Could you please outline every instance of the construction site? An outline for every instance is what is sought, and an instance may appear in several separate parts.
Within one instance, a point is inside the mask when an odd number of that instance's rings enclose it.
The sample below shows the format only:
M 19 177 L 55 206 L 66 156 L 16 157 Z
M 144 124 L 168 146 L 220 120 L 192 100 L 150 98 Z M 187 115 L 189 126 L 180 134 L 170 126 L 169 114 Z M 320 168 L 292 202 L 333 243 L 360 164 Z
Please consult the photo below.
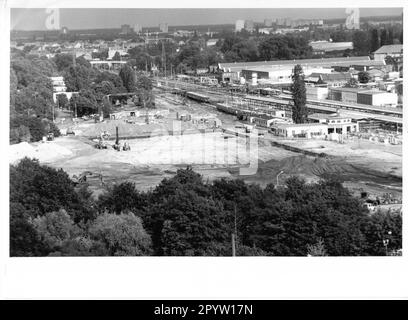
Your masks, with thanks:
M 244 118 L 218 109 L 219 95 L 212 99 L 203 99 L 199 94 L 181 95 L 176 92 L 157 88 L 153 90 L 155 97 L 155 108 L 147 109 L 136 106 L 129 101 L 115 108 L 110 117 L 101 121 L 86 117 L 82 119 L 70 119 L 68 114 L 61 113 L 55 122 L 62 133 L 62 137 L 46 139 L 37 143 L 22 143 L 11 146 L 10 164 L 25 156 L 38 159 L 42 163 L 65 170 L 76 183 L 87 183 L 95 197 L 115 183 L 127 180 L 134 182 L 139 190 L 147 190 L 159 184 L 162 179 L 172 177 L 178 169 L 189 165 L 206 179 L 227 178 L 238 178 L 264 186 L 269 183 L 282 184 L 286 178 L 295 175 L 312 182 L 331 174 L 338 176 L 353 194 L 367 193 L 376 198 L 390 198 L 392 203 L 401 203 L 402 193 L 402 144 L 385 143 L 369 134 L 349 135 L 340 141 L 332 141 L 327 139 L 287 138 L 273 135 L 267 128 L 251 124 Z M 240 169 L 253 166 L 257 168 L 251 175 L 242 175 Z

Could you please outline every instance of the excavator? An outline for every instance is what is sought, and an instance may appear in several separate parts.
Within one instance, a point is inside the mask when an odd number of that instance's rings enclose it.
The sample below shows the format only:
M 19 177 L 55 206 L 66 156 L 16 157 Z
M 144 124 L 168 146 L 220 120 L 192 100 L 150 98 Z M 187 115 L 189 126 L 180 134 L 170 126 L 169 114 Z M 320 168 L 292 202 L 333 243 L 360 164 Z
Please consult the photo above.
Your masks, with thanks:
M 107 149 L 108 147 L 108 143 L 107 145 L 106 138 L 107 140 L 110 136 L 110 133 L 107 131 L 105 131 L 101 133 L 97 143 L 95 146 L 98 149 Z
M 126 140 L 122 148 L 121 144 L 119 140 L 118 127 L 117 125 L 116 128 L 116 140 L 114 145 L 113 146 L 114 149 L 118 151 L 124 150 L 122 151 L 128 151 L 130 150 L 130 146 L 128 142 Z

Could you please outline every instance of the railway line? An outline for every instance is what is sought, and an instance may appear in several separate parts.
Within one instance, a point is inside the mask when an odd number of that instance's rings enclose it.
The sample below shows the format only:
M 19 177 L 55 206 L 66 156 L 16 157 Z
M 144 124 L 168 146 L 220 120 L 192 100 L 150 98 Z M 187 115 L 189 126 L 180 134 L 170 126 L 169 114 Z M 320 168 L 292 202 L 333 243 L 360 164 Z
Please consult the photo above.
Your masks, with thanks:
M 214 88 L 206 87 L 201 85 L 170 80 L 166 81 L 159 81 L 161 89 L 168 90 L 174 93 L 181 93 L 192 99 L 202 102 L 209 103 L 213 100 L 217 100 L 221 97 L 224 101 L 231 100 L 233 101 L 232 105 L 240 109 L 239 105 L 246 109 L 250 109 L 254 108 L 261 112 L 263 108 L 266 111 L 272 107 L 289 111 L 291 110 L 291 103 L 292 97 L 287 94 L 283 94 L 271 97 L 263 97 L 238 93 L 226 92 L 225 88 Z M 336 101 L 308 99 L 306 106 L 311 112 L 330 113 L 334 113 L 340 110 L 345 114 L 351 116 L 356 119 L 372 119 L 384 122 L 402 125 L 403 121 L 403 113 L 402 109 L 394 107 L 381 107 L 356 104 L 352 104 Z

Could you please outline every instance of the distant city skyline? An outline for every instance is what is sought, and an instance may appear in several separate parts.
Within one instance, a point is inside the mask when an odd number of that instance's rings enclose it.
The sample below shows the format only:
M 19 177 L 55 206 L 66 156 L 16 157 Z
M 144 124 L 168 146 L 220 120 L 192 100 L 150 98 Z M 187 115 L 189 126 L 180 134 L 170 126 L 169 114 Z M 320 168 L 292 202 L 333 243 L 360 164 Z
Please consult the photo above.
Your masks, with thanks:
M 66 27 L 71 30 L 86 29 L 119 28 L 124 24 L 128 24 L 132 27 L 136 24 L 140 25 L 146 28 L 153 27 L 158 27 L 162 23 L 167 23 L 169 27 L 173 26 L 194 25 L 203 25 L 234 24 L 236 20 L 252 20 L 256 22 L 262 22 L 266 19 L 288 18 L 297 19 L 327 19 L 346 18 L 346 8 L 268 8 L 264 9 L 258 8 L 230 8 L 220 9 L 216 8 L 194 9 L 137 9 L 131 8 L 105 9 L 99 8 L 85 9 L 81 8 L 75 9 L 69 8 L 60 9 L 60 27 Z M 28 9 L 12 8 L 10 11 L 11 30 L 47 30 L 45 24 L 45 20 L 47 16 L 45 9 Z M 375 16 L 388 16 L 401 15 L 403 11 L 402 8 L 362 8 L 360 11 L 360 17 Z

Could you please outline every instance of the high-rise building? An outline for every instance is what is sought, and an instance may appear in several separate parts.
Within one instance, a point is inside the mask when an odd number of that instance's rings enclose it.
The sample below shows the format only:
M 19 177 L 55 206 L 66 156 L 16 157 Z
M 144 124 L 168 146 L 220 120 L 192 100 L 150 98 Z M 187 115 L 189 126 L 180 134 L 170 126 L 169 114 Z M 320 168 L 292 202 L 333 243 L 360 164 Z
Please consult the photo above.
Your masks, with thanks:
M 285 18 L 278 18 L 276 19 L 276 23 L 278 26 L 282 26 L 285 25 Z
M 245 30 L 249 32 L 253 32 L 255 30 L 254 23 L 252 20 L 245 20 L 245 25 L 244 23 Z
M 360 29 L 360 18 L 359 9 L 357 8 L 347 8 L 346 11 L 347 16 L 346 18 L 345 25 L 346 29 Z
M 61 34 L 65 35 L 69 33 L 69 31 L 67 27 L 62 27 L 60 31 Z
M 131 33 L 131 29 L 130 25 L 126 24 L 125 24 L 121 26 L 121 32 L 119 33 L 124 34 L 129 34 Z
M 141 33 L 142 31 L 142 26 L 139 24 L 135 24 L 133 28 L 133 31 L 136 33 Z
M 245 28 L 245 20 L 237 20 L 235 23 L 235 32 L 239 32 L 243 29 Z
M 166 23 L 160 23 L 159 26 L 160 31 L 164 33 L 168 33 L 168 24 Z
M 264 26 L 267 27 L 272 27 L 273 22 L 272 19 L 265 19 L 264 22 Z

